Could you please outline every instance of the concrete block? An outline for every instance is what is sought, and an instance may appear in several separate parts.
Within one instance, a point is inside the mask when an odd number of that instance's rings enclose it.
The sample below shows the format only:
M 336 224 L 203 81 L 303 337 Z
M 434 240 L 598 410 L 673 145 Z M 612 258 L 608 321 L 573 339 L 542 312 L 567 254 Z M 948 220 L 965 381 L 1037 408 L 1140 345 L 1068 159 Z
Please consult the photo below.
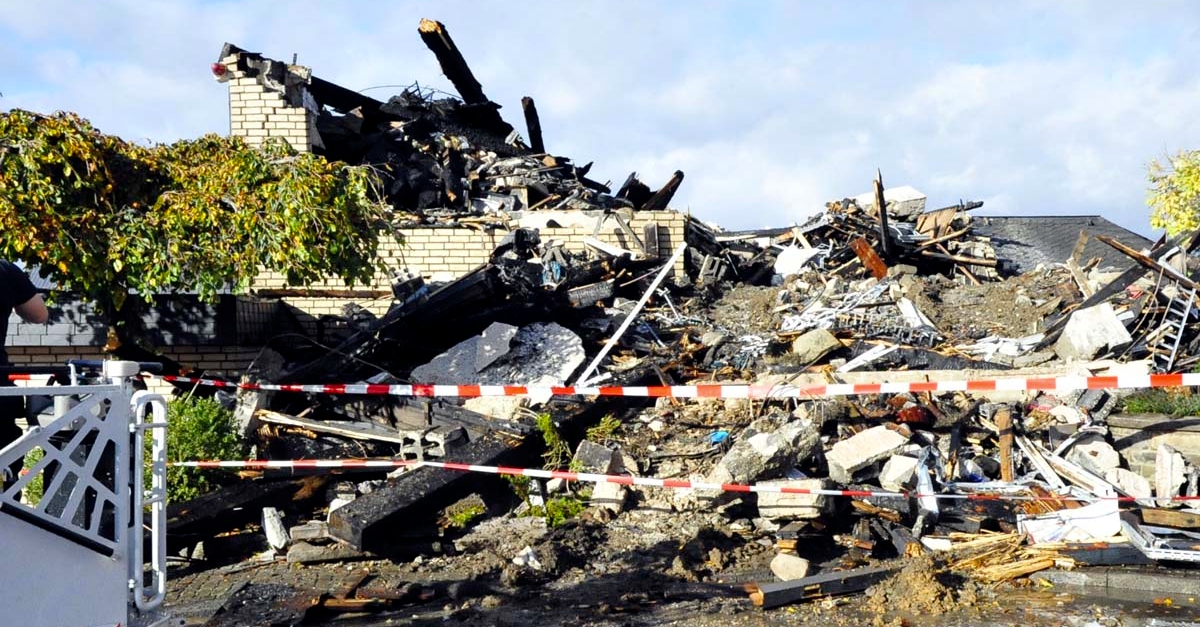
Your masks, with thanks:
M 830 478 L 839 483 L 846 484 L 852 482 L 854 473 L 892 455 L 908 443 L 908 435 L 883 425 L 879 425 L 861 432 L 834 445 L 826 455 Z
M 1112 468 L 1102 475 L 1104 479 L 1126 494 L 1138 499 L 1149 499 L 1152 495 L 1152 489 L 1150 481 L 1136 472 L 1120 468 Z
M 807 519 L 816 518 L 829 512 L 832 503 L 827 495 L 776 492 L 758 492 L 757 496 L 759 515 L 767 519 Z M 762 485 L 812 490 L 831 489 L 831 483 L 826 479 L 804 479 L 800 480 L 777 480 L 758 482 Z
M 275 507 L 264 507 L 262 511 L 262 526 L 269 546 L 276 550 L 281 550 L 287 546 L 290 542 L 290 537 L 286 528 L 283 522 L 282 516 Z
M 1155 494 L 1159 507 L 1180 507 L 1180 501 L 1167 500 L 1179 496 L 1181 486 L 1187 481 L 1186 462 L 1181 454 L 1173 448 L 1165 444 L 1160 444 L 1157 453 L 1155 471 Z
M 590 505 L 598 508 L 605 509 L 615 514 L 619 514 L 623 509 L 627 494 L 627 490 L 626 486 L 620 484 L 604 482 L 596 484 L 593 490 L 590 500 Z
M 773 558 L 770 564 L 771 571 L 776 577 L 782 581 L 789 581 L 801 579 L 807 576 L 810 566 L 809 561 L 803 558 L 793 555 L 785 553 L 780 553 Z
M 313 520 L 297 526 L 292 527 L 289 531 L 290 538 L 296 542 L 312 542 L 330 539 L 327 521 Z
M 899 492 L 907 489 L 915 474 L 918 463 L 916 458 L 904 455 L 892 455 L 884 465 L 879 476 L 880 485 L 886 490 Z
M 1110 470 L 1117 468 L 1121 465 L 1120 455 L 1100 434 L 1084 436 L 1067 451 L 1066 458 L 1099 476 L 1103 476 Z
M 1109 303 L 1102 303 L 1089 308 L 1075 311 L 1071 316 L 1054 348 L 1055 353 L 1061 358 L 1068 361 L 1090 360 L 1101 354 L 1128 344 L 1133 340 Z
M 582 472 L 600 474 L 613 474 L 619 463 L 619 459 L 616 452 L 602 445 L 584 439 L 576 449 L 571 465 L 572 468 Z
M 803 334 L 793 341 L 791 351 L 798 361 L 806 363 L 814 362 L 842 346 L 841 342 L 829 331 L 825 329 L 814 329 Z

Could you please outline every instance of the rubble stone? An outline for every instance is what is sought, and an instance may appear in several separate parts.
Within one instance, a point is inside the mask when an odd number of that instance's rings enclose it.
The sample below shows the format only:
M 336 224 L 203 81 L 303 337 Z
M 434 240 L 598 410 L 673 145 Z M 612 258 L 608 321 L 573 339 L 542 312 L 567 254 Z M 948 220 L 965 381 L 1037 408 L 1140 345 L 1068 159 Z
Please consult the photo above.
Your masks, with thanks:
M 892 455 L 908 442 L 908 437 L 884 425 L 880 425 L 866 430 L 836 443 L 826 455 L 829 468 L 829 476 L 836 482 L 844 484 L 852 482 L 854 473 Z
M 825 329 L 815 329 L 805 333 L 794 340 L 791 349 L 797 360 L 805 363 L 814 362 L 830 352 L 842 347 L 841 342 L 829 331 Z
M 595 485 L 589 502 L 591 506 L 608 510 L 614 514 L 618 514 L 623 510 L 627 494 L 627 490 L 626 486 L 619 484 L 606 482 L 602 482 Z
M 619 460 L 616 452 L 600 444 L 587 440 L 581 441 L 574 454 L 571 466 L 580 472 L 602 474 L 613 474 L 619 464 Z
M 1099 434 L 1084 436 L 1071 447 L 1066 456 L 1067 459 L 1102 477 L 1109 471 L 1120 466 L 1121 460 L 1116 450 Z
M 828 496 L 817 494 L 807 494 L 772 492 L 757 492 L 759 514 L 764 518 L 773 520 L 784 519 L 805 519 L 816 518 L 828 512 L 832 504 Z M 827 479 L 804 479 L 800 480 L 775 480 L 759 482 L 759 485 L 814 490 L 830 489 L 831 485 Z
M 771 571 L 776 577 L 782 581 L 789 581 L 801 579 L 807 576 L 810 566 L 809 561 L 803 558 L 793 555 L 785 553 L 780 553 L 773 558 L 770 564 Z
M 745 429 L 742 437 L 734 441 L 730 449 L 708 476 L 706 481 L 717 483 L 748 483 L 795 465 L 796 461 L 811 456 L 819 444 L 820 421 L 809 419 L 790 421 L 774 431 L 757 431 L 756 427 L 765 428 L 770 422 L 757 421 Z
M 298 542 L 302 541 L 307 542 L 317 541 L 330 539 L 328 525 L 325 521 L 313 520 L 297 526 L 292 527 L 289 531 L 292 540 Z
M 327 544 L 318 545 L 305 542 L 294 542 L 289 548 L 287 554 L 287 563 L 310 564 L 363 558 L 365 554 L 356 550 L 349 546 L 338 542 Z
M 1072 314 L 1054 347 L 1055 354 L 1066 361 L 1092 359 L 1105 352 L 1130 343 L 1132 338 L 1121 321 L 1117 317 L 1112 305 L 1106 302 L 1095 306 L 1076 311 Z
M 1138 499 L 1149 499 L 1152 495 L 1152 489 L 1150 481 L 1135 472 L 1121 468 L 1111 468 L 1102 477 L 1107 481 L 1113 484 L 1124 493 Z
M 1169 500 L 1179 495 L 1180 487 L 1187 481 L 1186 470 L 1186 462 L 1181 454 L 1169 445 L 1160 444 L 1157 453 L 1155 471 L 1155 495 L 1159 507 L 1178 507 L 1181 502 Z
M 884 465 L 879 476 L 880 484 L 885 490 L 894 491 L 904 491 L 915 474 L 918 463 L 916 458 L 904 455 L 892 455 Z
M 281 515 L 275 507 L 264 507 L 262 511 L 262 526 L 269 546 L 276 550 L 281 550 L 289 544 L 290 538 Z

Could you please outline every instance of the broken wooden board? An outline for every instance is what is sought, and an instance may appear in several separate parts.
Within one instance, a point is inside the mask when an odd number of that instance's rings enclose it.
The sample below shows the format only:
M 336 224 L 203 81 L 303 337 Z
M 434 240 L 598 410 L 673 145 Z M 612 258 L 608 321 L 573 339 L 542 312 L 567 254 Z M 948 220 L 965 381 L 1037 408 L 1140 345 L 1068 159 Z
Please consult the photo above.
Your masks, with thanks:
M 305 429 L 318 433 L 322 433 L 360 440 L 370 440 L 402 444 L 406 443 L 405 438 L 397 430 L 385 428 L 375 423 L 356 421 L 322 421 L 305 419 L 269 410 L 262 409 L 255 412 L 255 418 L 261 422 Z
M 765 609 L 814 598 L 859 592 L 881 581 L 899 570 L 899 566 L 881 566 L 847 571 L 837 571 L 785 582 L 779 582 L 764 584 L 753 583 L 747 584 L 745 588 L 754 604 Z
M 1157 508 L 1144 508 L 1140 510 L 1143 523 L 1150 525 L 1186 529 L 1195 529 L 1200 528 L 1200 513 L 1189 512 Z
M 886 278 L 888 269 L 884 262 L 865 239 L 860 237 L 851 241 L 849 245 L 862 263 L 876 280 Z

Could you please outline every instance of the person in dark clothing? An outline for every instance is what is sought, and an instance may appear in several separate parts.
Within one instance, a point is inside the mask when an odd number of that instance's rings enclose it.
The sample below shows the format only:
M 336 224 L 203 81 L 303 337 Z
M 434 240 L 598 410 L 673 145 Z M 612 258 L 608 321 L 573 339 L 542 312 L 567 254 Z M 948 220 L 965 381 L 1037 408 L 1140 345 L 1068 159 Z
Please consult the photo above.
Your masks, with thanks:
M 3 346 L 6 341 L 10 315 L 16 313 L 22 320 L 32 323 L 45 323 L 49 316 L 45 303 L 27 275 L 21 268 L 8 261 L 0 260 L 0 338 L 5 339 L 0 344 L 0 365 L 9 365 L 7 353 Z M 16 423 L 16 419 L 24 415 L 24 397 L 14 396 L 0 396 L 0 449 L 20 437 L 23 433 Z M 4 481 L 5 486 L 16 478 L 21 469 L 21 464 L 18 460 L 10 467 Z M 0 376 L 0 386 L 13 386 L 12 382 L 5 376 Z

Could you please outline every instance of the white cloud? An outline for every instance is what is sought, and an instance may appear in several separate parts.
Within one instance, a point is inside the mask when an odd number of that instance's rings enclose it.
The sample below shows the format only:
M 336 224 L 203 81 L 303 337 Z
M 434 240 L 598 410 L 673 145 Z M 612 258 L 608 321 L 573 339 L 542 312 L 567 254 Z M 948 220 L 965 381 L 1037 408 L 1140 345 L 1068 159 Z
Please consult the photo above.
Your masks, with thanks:
M 788 224 L 822 207 L 825 201 L 867 191 L 878 166 L 889 185 L 911 184 L 929 194 L 931 206 L 984 198 L 991 213 L 1100 213 L 1132 228 L 1147 231 L 1143 164 L 1167 151 L 1200 146 L 1200 83 L 1190 62 L 1200 50 L 1199 6 L 1187 1 L 1107 5 L 1099 11 L 1094 3 L 890 3 L 819 6 L 806 3 L 553 2 L 542 0 L 522 5 L 453 1 L 291 2 L 82 2 L 0 0 L 0 58 L 2 107 L 76 110 L 104 129 L 134 139 L 168 140 L 227 129 L 225 88 L 213 82 L 207 70 L 225 40 L 280 59 L 295 53 L 319 75 L 352 89 L 413 83 L 453 90 L 415 32 L 421 16 L 444 21 L 484 87 L 514 125 L 521 127 L 520 98 L 530 94 L 537 102 L 549 148 L 582 162 L 596 161 L 593 177 L 618 183 L 633 169 L 654 186 L 680 168 L 688 174 L 676 204 L 731 229 Z M 368 93 L 383 100 L 390 92 L 382 88 Z

